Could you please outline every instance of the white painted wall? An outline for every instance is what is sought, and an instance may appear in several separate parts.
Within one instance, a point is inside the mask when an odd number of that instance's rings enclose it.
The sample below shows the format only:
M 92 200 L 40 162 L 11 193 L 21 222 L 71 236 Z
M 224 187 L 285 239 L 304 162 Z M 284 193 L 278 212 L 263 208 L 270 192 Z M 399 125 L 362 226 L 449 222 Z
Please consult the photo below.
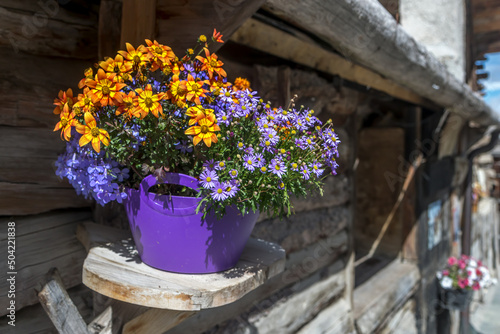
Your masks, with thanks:
M 465 5 L 464 0 L 399 0 L 400 21 L 404 29 L 438 58 L 456 78 L 463 82 L 465 78 Z

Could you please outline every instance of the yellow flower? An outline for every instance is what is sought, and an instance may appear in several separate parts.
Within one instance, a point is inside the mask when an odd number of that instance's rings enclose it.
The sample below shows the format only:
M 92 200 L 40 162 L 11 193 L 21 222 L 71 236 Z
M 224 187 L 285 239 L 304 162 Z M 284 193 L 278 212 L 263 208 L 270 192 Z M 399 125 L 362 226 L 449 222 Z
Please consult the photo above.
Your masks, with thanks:
M 74 113 L 75 111 L 75 115 L 78 115 L 83 112 L 92 112 L 95 110 L 95 106 L 90 96 L 90 89 L 87 87 L 85 87 L 83 93 L 78 95 L 77 102 L 74 104 L 73 109 Z
M 214 72 L 220 76 L 221 77 L 226 77 L 226 73 L 224 69 L 222 68 L 223 64 L 218 58 L 216 54 L 210 54 L 209 50 L 206 48 L 204 48 L 206 58 L 199 56 L 195 57 L 201 62 L 202 62 L 202 66 L 201 69 L 207 71 L 210 79 L 214 78 L 213 77 Z
M 125 114 L 125 117 L 129 118 L 134 115 L 134 110 L 137 106 L 138 104 L 136 94 L 134 91 L 130 91 L 128 94 L 123 96 L 123 100 L 118 107 L 116 111 L 116 115 Z
M 60 120 L 56 125 L 53 131 L 56 131 L 61 130 L 61 138 L 63 138 L 63 136 L 66 141 L 69 141 L 71 137 L 71 128 L 77 124 L 77 122 L 74 118 L 75 114 L 73 113 L 70 114 L 69 111 L 68 106 L 65 106 L 63 112 L 60 113 Z
M 91 142 L 92 146 L 96 152 L 100 153 L 100 143 L 102 142 L 105 146 L 109 146 L 109 135 L 106 130 L 98 128 L 94 117 L 87 111 L 84 115 L 85 125 L 79 124 L 76 125 L 76 130 L 83 135 L 82 136 L 79 141 L 79 145 L 82 147 Z
M 71 88 L 66 91 L 59 91 L 58 96 L 54 101 L 54 105 L 56 105 L 55 109 L 53 111 L 54 114 L 60 114 L 67 105 L 70 110 L 75 102 L 75 98 L 73 97 L 73 93 Z
M 205 35 L 200 35 L 199 37 L 199 41 L 203 43 L 206 43 L 207 39 Z
M 191 102 L 193 102 L 197 104 L 201 104 L 199 97 L 206 97 L 205 93 L 208 91 L 202 88 L 204 82 L 200 81 L 195 81 L 191 74 L 190 75 L 189 73 L 188 78 L 186 85 L 187 89 L 186 99 Z
M 82 89 L 82 88 L 86 86 L 86 81 L 93 78 L 93 69 L 91 68 L 87 68 L 84 72 L 84 78 L 80 80 L 79 85 L 78 83 L 78 88 Z
M 145 117 L 148 113 L 152 112 L 154 116 L 158 118 L 160 114 L 163 114 L 163 110 L 161 105 L 159 102 L 163 97 L 164 93 L 153 94 L 152 88 L 150 84 L 148 84 L 145 89 L 135 89 L 138 95 L 137 102 L 137 106 L 134 112 L 135 115 L 139 114 L 141 119 Z
M 233 90 L 236 91 L 248 89 L 250 89 L 250 83 L 247 79 L 239 77 L 235 79 L 233 87 Z
M 128 72 L 132 71 L 132 62 L 125 62 L 123 56 L 117 54 L 113 60 L 113 58 L 108 58 L 103 61 L 99 62 L 100 67 L 105 71 L 111 73 L 115 73 L 120 80 L 122 83 L 124 80 L 129 78 Z
M 152 63 L 151 71 L 155 71 L 159 68 L 163 68 L 165 66 L 170 64 L 176 57 L 174 53 L 171 48 L 165 45 L 159 44 L 156 40 L 152 41 L 146 38 L 147 48 L 148 52 L 149 52 Z
M 171 80 L 170 85 L 170 89 L 168 92 L 168 97 L 174 102 L 185 102 L 187 93 L 188 93 L 188 89 L 186 83 L 188 83 L 184 80 L 179 80 L 179 77 L 176 75 L 174 75 Z
M 95 77 L 95 80 L 87 80 L 87 86 L 91 89 L 89 94 L 94 104 L 100 103 L 101 106 L 115 105 L 122 102 L 122 97 L 123 93 L 119 90 L 127 85 L 123 83 L 118 83 L 116 80 L 116 75 L 113 73 L 107 73 L 100 69 L 99 70 Z
M 207 116 L 200 119 L 198 122 L 199 125 L 188 128 L 184 133 L 188 135 L 193 135 L 193 144 L 197 145 L 202 139 L 206 145 L 210 148 L 212 143 L 217 143 L 218 140 L 215 131 L 220 131 L 219 126 L 215 122 L 215 117 Z
M 189 121 L 189 126 L 190 126 L 196 123 L 201 119 L 206 117 L 210 117 L 210 119 L 215 119 L 214 113 L 214 109 L 206 109 L 204 108 L 200 105 L 194 105 L 196 106 L 189 107 L 186 111 L 186 115 L 192 118 Z
M 147 49 L 141 44 L 136 50 L 131 44 L 127 43 L 126 44 L 127 51 L 117 51 L 124 59 L 126 63 L 131 64 L 133 69 L 136 70 L 146 65 L 149 60 L 150 56 Z

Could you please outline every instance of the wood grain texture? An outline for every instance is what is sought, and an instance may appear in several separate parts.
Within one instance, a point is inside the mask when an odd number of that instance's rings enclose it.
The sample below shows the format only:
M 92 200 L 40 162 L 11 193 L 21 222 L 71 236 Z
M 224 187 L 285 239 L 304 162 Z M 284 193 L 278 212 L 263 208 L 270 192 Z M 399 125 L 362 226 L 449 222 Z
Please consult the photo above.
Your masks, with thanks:
M 443 107 L 448 107 L 467 119 L 471 119 L 483 126 L 487 126 L 499 123 L 498 117 L 489 106 L 464 83 L 459 81 L 423 46 L 406 33 L 403 29 L 377 0 L 354 1 L 350 0 L 325 1 L 313 0 L 305 2 L 297 0 L 267 0 L 265 9 L 288 22 L 317 36 L 343 54 L 346 58 L 365 66 Z
M 16 309 L 20 310 L 24 307 L 38 303 L 38 299 L 34 291 L 40 288 L 40 284 L 51 267 L 59 268 L 65 286 L 69 288 L 81 284 L 81 268 L 87 253 L 74 236 L 78 223 L 90 217 L 90 211 L 78 211 L 76 212 L 64 212 L 50 213 L 36 216 L 5 218 L 0 219 L 0 249 L 7 249 L 7 223 L 13 220 L 16 224 L 16 269 L 17 273 L 16 300 Z M 5 306 L 8 301 L 8 286 L 6 270 L 0 273 L 0 303 Z M 8 312 L 3 307 L 0 311 L 0 317 Z
M 123 329 L 123 334 L 140 334 L 159 333 L 163 333 L 181 323 L 197 313 L 196 311 L 179 311 L 160 309 L 150 309 L 150 310 L 131 320 L 126 323 Z
M 388 315 L 394 310 L 402 306 L 414 292 L 420 280 L 420 274 L 417 266 L 409 263 L 401 263 L 399 259 L 397 259 L 354 290 L 354 316 L 358 333 L 363 334 L 371 333 L 385 322 Z
M 141 44 L 145 44 L 144 40 L 148 38 L 152 40 L 156 38 L 156 27 L 157 19 L 156 15 L 157 9 L 157 0 L 123 0 L 122 14 L 121 19 L 121 28 L 120 47 L 124 49 L 127 42 L 136 47 Z
M 274 244 L 255 239 L 250 239 L 236 267 L 225 272 L 201 275 L 176 274 L 155 269 L 146 265 L 139 259 L 135 246 L 131 240 L 95 247 L 90 250 L 83 267 L 83 283 L 92 289 L 111 298 L 139 305 L 157 308 L 186 311 L 191 311 L 220 306 L 236 301 L 249 292 L 261 285 L 268 279 L 284 271 L 285 253 L 282 248 Z
M 204 35 L 211 39 L 214 28 L 223 34 L 223 40 L 226 41 L 237 29 L 240 26 L 258 10 L 265 0 L 172 0 L 158 0 L 157 14 L 158 22 L 158 40 L 172 47 L 173 51 L 181 58 L 184 54 L 186 49 L 194 47 L 198 36 Z M 217 51 L 223 44 L 217 43 L 212 43 L 209 48 L 213 52 Z
M 45 55 L 78 59 L 91 59 L 96 55 L 97 49 L 97 14 L 91 3 L 75 4 L 71 10 L 59 5 L 56 1 L 10 1 L 3 1 L 0 7 L 0 47 L 10 49 L 17 53 L 24 52 L 39 55 Z
M 405 101 L 412 102 L 418 104 L 428 104 L 425 100 L 407 88 L 403 87 L 364 67 L 358 65 L 339 55 L 324 49 L 316 45 L 299 39 L 285 32 L 260 22 L 254 19 L 249 19 L 231 36 L 231 40 L 237 43 L 242 44 L 284 59 L 290 60 L 299 64 L 331 74 L 339 76 L 350 81 L 376 89 Z
M 88 331 L 93 334 L 112 334 L 112 324 L 113 314 L 112 307 L 107 307 L 104 311 L 91 322 L 87 327 Z
M 98 34 L 98 57 L 101 61 L 105 57 L 114 57 L 118 50 L 120 50 L 120 46 L 122 15 L 122 0 L 101 0 L 99 11 Z
M 78 310 L 70 298 L 63 285 L 62 280 L 57 270 L 52 270 L 47 283 L 43 286 L 42 290 L 38 293 L 38 297 L 42 305 L 60 334 L 90 334 L 85 323 Z

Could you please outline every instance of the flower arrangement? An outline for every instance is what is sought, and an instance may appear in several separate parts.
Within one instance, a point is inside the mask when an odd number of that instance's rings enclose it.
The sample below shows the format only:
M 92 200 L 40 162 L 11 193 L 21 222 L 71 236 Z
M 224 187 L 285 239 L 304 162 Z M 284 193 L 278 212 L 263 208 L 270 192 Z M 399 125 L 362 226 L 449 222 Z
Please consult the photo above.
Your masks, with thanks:
M 61 131 L 61 138 L 67 141 L 66 150 L 56 162 L 58 176 L 69 180 L 79 194 L 93 198 L 101 205 L 126 198 L 125 186 L 137 189 L 142 179 L 153 173 L 159 180 L 168 172 L 182 173 L 198 178 L 200 186 L 198 196 L 203 197 L 199 209 L 209 208 L 221 216 L 228 205 L 236 205 L 243 213 L 259 209 L 281 217 L 291 212 L 290 194 L 306 196 L 312 190 L 321 191 L 323 175 L 329 172 L 336 175 L 339 139 L 329 121 L 324 124 L 313 115 L 314 111 L 303 107 L 297 108 L 292 100 L 289 106 L 274 108 L 259 98 L 246 79 L 238 78 L 231 84 L 221 62 L 216 54 L 210 52 L 207 37 L 201 35 L 194 49 L 188 49 L 182 58 L 177 57 L 170 47 L 150 40 L 136 48 L 127 43 L 125 51 L 119 51 L 115 58 L 108 58 L 98 63 L 97 74 L 90 68 L 84 72 L 85 76 L 78 84 L 83 93 L 74 96 L 72 90 L 62 91 L 54 101 L 54 112 L 60 119 L 53 131 Z M 183 194 L 184 188 L 163 187 L 155 190 L 159 193 Z M 211 41 L 222 43 L 222 35 L 214 30 Z
M 442 288 L 446 289 L 463 290 L 478 290 L 496 283 L 496 280 L 491 278 L 489 271 L 481 262 L 476 260 L 469 256 L 462 255 L 458 258 L 451 256 L 448 260 L 447 267 L 437 273 L 437 277 Z

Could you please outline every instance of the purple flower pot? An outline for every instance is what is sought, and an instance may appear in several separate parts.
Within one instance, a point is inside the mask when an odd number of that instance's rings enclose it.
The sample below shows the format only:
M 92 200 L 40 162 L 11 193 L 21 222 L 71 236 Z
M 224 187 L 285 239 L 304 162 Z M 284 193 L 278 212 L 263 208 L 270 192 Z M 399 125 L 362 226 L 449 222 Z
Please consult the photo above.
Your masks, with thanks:
M 148 192 L 149 188 L 159 183 L 154 176 L 150 175 L 141 182 L 139 190 L 127 189 L 128 198 L 124 202 L 125 207 L 136 247 L 143 262 L 153 267 L 163 270 L 182 273 L 210 273 L 222 271 L 232 268 L 236 265 L 257 220 L 259 212 L 243 214 L 233 207 L 226 208 L 226 215 L 220 220 L 214 215 L 209 215 L 203 221 L 201 212 L 197 214 L 196 209 L 202 198 L 159 195 Z M 181 185 L 194 189 L 198 189 L 198 181 L 194 178 L 183 174 L 167 173 L 164 182 Z

